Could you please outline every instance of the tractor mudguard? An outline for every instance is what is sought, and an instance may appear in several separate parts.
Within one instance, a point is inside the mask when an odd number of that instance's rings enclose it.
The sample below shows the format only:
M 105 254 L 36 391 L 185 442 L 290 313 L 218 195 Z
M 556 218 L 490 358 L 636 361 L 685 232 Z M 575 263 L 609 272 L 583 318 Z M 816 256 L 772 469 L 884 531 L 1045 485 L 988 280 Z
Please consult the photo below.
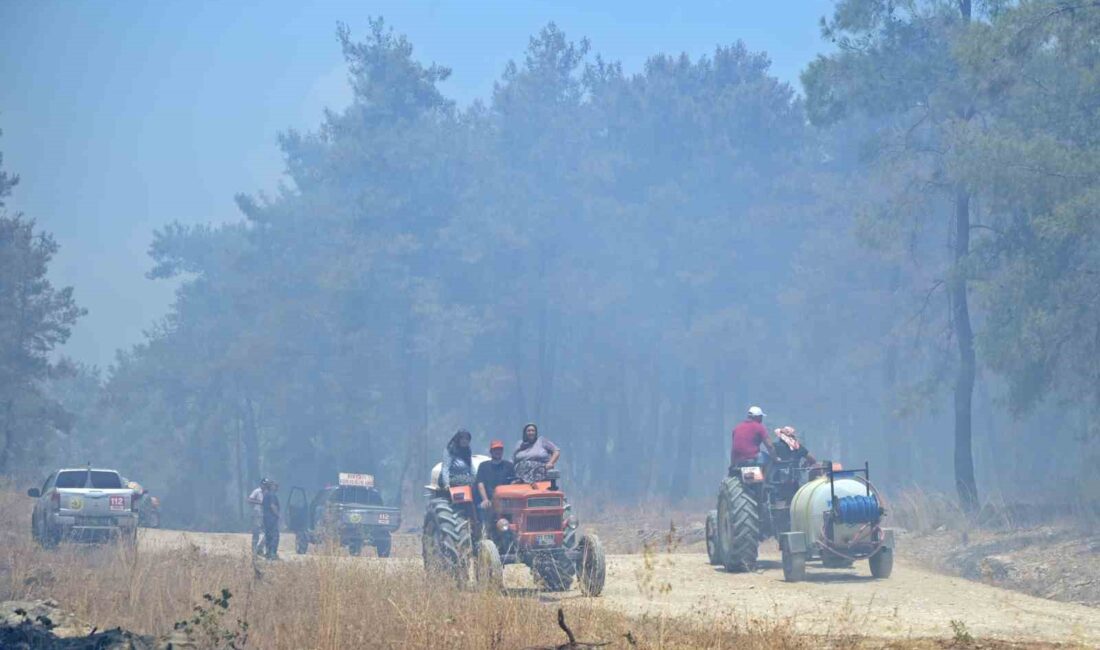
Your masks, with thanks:
M 807 553 L 807 539 L 804 532 L 784 532 L 779 535 L 779 542 L 781 551 L 792 553 Z
M 895 533 L 894 529 L 888 528 L 884 528 L 882 531 L 882 547 L 893 550 L 895 547 Z

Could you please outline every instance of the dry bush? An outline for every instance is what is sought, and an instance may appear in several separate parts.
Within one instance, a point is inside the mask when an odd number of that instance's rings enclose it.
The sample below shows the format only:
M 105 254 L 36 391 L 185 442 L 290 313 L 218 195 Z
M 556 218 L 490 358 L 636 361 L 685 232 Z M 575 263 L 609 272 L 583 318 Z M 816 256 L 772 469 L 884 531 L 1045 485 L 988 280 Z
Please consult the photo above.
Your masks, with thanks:
M 941 529 L 960 531 L 968 529 L 970 525 L 968 518 L 956 500 L 942 493 L 923 490 L 919 488 L 910 488 L 893 497 L 889 502 L 889 525 L 903 528 L 913 533 L 922 534 Z
M 601 607 L 598 602 L 571 595 L 560 600 L 544 599 L 529 589 L 506 595 L 458 591 L 448 579 L 427 575 L 414 560 L 375 561 L 323 555 L 293 561 L 253 563 L 250 557 L 209 553 L 196 546 L 175 550 L 128 550 L 120 546 L 63 545 L 54 551 L 38 548 L 29 538 L 29 498 L 0 491 L 0 526 L 6 541 L 0 553 L 0 600 L 52 598 L 77 617 L 102 629 L 117 626 L 144 634 L 164 635 L 178 622 L 192 617 L 204 594 L 218 595 L 225 588 L 233 595 L 220 625 L 229 633 L 237 629 L 237 619 L 247 622 L 247 648 L 318 648 L 375 647 L 481 649 L 557 645 L 566 641 L 557 624 L 557 607 L 564 606 L 568 623 L 580 641 L 607 641 L 616 648 L 816 648 L 814 640 L 797 636 L 785 627 L 761 623 L 729 622 L 706 626 L 686 620 L 631 619 Z

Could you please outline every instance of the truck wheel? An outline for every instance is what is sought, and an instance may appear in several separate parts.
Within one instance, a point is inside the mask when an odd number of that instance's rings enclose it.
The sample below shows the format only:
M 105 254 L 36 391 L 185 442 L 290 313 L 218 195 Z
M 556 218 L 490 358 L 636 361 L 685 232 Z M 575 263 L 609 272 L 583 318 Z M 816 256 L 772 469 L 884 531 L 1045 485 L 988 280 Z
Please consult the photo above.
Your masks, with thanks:
M 601 542 L 596 536 L 586 534 L 580 538 L 578 549 L 580 555 L 577 566 L 577 572 L 579 585 L 582 595 L 595 598 L 601 594 L 605 584 L 606 574 L 606 561 Z
M 422 534 L 422 552 L 427 570 L 444 572 L 452 575 L 460 587 L 464 587 L 469 577 L 469 569 L 473 552 L 470 523 L 464 515 L 455 510 L 449 500 L 441 498 L 434 498 L 429 501 Z
M 302 555 L 307 553 L 309 544 L 308 535 L 303 533 L 295 533 L 295 549 L 297 554 Z
M 806 553 L 795 553 L 784 551 L 782 554 L 782 563 L 784 578 L 786 582 L 799 582 L 805 578 L 805 573 Z
M 536 579 L 540 587 L 548 591 L 557 592 L 567 591 L 571 586 L 574 578 L 575 566 L 565 555 L 563 551 L 554 551 L 536 554 L 532 564 Z
M 718 539 L 722 562 L 728 572 L 745 572 L 754 570 L 757 562 L 760 536 L 760 522 L 757 502 L 744 488 L 738 477 L 730 477 L 723 481 L 720 489 L 717 516 Z
M 872 576 L 877 579 L 884 579 L 889 578 L 892 572 L 893 562 L 893 551 L 891 548 L 883 547 L 869 558 L 869 565 Z
M 475 569 L 475 580 L 478 588 L 488 591 L 501 591 L 503 587 L 503 566 L 499 551 L 495 543 L 487 538 L 478 542 Z
M 705 536 L 707 552 L 709 564 L 714 565 L 722 565 L 722 555 L 720 549 L 717 522 L 718 519 L 717 510 L 713 510 L 707 513 L 705 528 Z
M 390 535 L 387 533 L 378 536 L 375 540 L 374 544 L 379 558 L 387 558 L 391 556 L 392 540 Z
M 353 540 L 348 543 L 348 550 L 350 555 L 354 556 L 358 556 L 362 553 L 363 543 L 361 540 Z

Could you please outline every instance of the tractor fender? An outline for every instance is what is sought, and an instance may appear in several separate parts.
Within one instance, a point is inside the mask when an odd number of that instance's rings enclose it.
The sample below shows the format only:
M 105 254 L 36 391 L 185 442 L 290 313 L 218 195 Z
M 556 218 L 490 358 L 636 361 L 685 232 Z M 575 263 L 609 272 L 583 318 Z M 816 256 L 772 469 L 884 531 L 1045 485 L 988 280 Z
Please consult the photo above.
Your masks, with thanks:
M 781 551 L 789 553 L 807 553 L 807 536 L 802 532 L 791 532 L 781 533 L 779 537 L 779 543 Z
M 891 528 L 884 528 L 882 531 L 881 547 L 889 549 L 895 549 L 895 530 Z

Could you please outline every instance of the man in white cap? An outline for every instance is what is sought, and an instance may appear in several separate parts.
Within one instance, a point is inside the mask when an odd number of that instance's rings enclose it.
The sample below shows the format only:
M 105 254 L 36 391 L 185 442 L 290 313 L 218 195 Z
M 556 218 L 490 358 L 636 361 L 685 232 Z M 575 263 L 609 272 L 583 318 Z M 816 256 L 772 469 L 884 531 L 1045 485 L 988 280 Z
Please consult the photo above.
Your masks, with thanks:
M 769 438 L 767 430 L 762 423 L 765 415 L 759 406 L 753 406 L 749 408 L 747 418 L 733 429 L 732 436 L 731 466 L 735 466 L 746 461 L 753 461 L 763 465 L 767 464 L 768 456 L 759 450 L 761 443 L 766 447 L 768 454 L 774 454 L 774 447 Z

